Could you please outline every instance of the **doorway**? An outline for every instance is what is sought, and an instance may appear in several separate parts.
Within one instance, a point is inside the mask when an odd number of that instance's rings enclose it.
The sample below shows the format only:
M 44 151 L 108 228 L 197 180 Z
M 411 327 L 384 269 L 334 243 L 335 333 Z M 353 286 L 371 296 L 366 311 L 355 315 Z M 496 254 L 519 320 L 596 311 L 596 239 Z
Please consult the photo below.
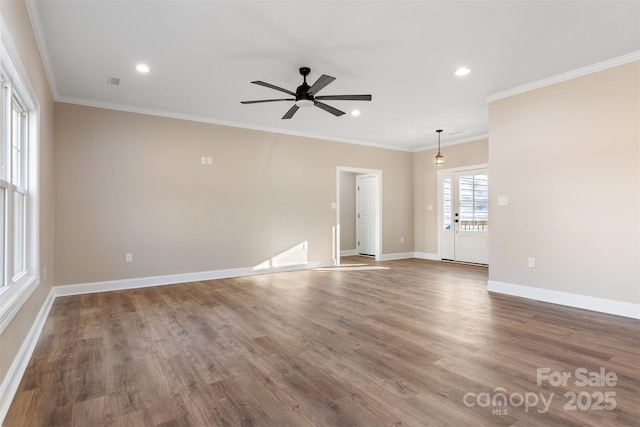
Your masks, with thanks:
M 473 167 L 451 169 L 438 171 L 438 198 L 439 202 L 438 223 L 439 232 L 438 237 L 440 259 L 481 264 L 489 264 L 489 225 L 488 196 L 489 174 L 486 165 Z
M 382 186 L 382 170 L 345 167 L 336 167 L 336 225 L 334 229 L 334 264 L 339 265 L 341 256 L 360 254 L 372 256 L 377 260 L 381 260 L 382 232 L 381 208 L 382 204 L 381 190 Z M 361 197 L 358 196 L 358 186 L 365 187 L 361 191 Z M 357 212 L 363 208 L 365 212 Z M 346 239 L 343 246 L 343 239 Z

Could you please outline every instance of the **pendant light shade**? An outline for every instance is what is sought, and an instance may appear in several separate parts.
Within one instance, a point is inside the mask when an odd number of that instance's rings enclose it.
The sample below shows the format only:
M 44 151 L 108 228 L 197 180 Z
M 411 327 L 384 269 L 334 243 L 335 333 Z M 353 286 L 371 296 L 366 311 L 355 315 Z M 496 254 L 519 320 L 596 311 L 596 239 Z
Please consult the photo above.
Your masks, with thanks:
M 441 128 L 440 130 L 436 130 L 436 131 L 438 135 L 438 152 L 436 156 L 435 157 L 435 164 L 438 165 L 443 165 L 444 163 L 444 157 L 441 155 L 440 150 L 440 135 L 442 131 Z

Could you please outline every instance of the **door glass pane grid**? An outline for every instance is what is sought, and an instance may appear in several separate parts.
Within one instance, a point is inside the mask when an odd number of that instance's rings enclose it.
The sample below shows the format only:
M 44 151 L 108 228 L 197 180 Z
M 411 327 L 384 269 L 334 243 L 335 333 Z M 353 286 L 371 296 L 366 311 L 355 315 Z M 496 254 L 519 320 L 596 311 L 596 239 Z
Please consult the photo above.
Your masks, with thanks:
M 445 178 L 443 181 L 443 230 L 451 230 L 452 218 L 452 178 Z
M 460 231 L 488 231 L 488 175 L 470 175 L 460 177 L 459 182 L 459 205 L 460 227 Z

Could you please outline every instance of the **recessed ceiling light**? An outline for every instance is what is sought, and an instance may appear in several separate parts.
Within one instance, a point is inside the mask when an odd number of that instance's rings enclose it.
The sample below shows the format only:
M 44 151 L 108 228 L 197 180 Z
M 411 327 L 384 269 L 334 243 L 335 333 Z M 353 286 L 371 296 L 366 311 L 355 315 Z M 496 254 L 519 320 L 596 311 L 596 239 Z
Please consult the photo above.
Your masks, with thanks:
M 352 116 L 358 116 L 360 115 L 360 111 L 358 110 L 353 110 L 351 113 Z
M 472 71 L 468 68 L 464 67 L 459 67 L 454 73 L 454 75 L 459 76 L 464 76 L 470 73 Z
M 147 73 L 151 70 L 150 69 L 146 64 L 140 64 L 136 65 L 136 70 L 141 73 Z

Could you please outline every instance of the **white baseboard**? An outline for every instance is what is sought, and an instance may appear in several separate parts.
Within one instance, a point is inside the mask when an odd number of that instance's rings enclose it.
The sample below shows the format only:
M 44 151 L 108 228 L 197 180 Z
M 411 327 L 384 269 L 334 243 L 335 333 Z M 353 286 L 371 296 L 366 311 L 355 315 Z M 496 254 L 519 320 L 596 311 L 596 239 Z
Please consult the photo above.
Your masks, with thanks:
M 33 324 L 24 340 L 5 377 L 0 385 L 0 425 L 2 425 L 27 367 L 46 321 L 50 310 L 55 299 L 55 290 L 52 288 L 40 309 Z
M 404 259 L 414 258 L 430 260 L 441 260 L 438 254 L 431 253 L 417 252 L 407 252 L 403 253 L 382 254 L 380 261 L 384 261 Z
M 631 318 L 640 319 L 640 304 L 636 304 L 570 293 L 527 286 L 513 284 L 489 280 L 487 283 L 487 290 L 493 292 L 551 303 L 561 305 Z
M 228 269 L 158 276 L 136 278 L 88 283 L 64 285 L 59 285 L 54 287 L 56 297 L 130 289 L 174 284 L 217 279 L 238 277 L 261 274 L 312 269 L 333 266 L 333 260 L 329 261 L 324 261 L 268 268 L 254 268 L 250 267 L 244 268 Z
M 439 255 L 440 254 L 435 253 L 415 252 L 414 258 L 415 257 L 416 258 L 428 260 L 433 260 L 440 261 L 441 259 Z
M 403 259 L 416 258 L 430 260 L 435 260 L 440 261 L 441 259 L 439 255 L 435 253 L 415 252 L 406 252 L 404 253 L 396 253 L 384 254 L 381 256 L 379 261 L 386 261 Z M 341 252 L 341 256 L 353 256 L 358 255 L 357 250 L 346 250 Z
M 384 254 L 380 257 L 380 261 L 386 261 L 403 259 L 414 258 L 414 252 L 406 252 L 404 253 L 398 253 Z

